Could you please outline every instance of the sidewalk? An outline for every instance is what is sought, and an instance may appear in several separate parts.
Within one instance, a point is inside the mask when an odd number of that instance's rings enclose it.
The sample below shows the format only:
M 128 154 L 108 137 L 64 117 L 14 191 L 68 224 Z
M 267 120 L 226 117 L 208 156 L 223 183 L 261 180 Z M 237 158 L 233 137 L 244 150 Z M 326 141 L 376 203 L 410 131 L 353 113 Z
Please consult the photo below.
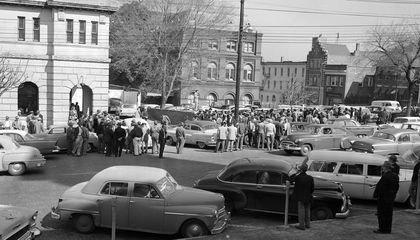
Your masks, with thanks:
M 392 234 L 377 234 L 372 231 L 376 229 L 378 225 L 376 216 L 372 214 L 360 216 L 350 217 L 346 219 L 333 219 L 329 220 L 312 222 L 311 228 L 304 231 L 296 229 L 292 226 L 281 226 L 258 230 L 237 230 L 227 231 L 218 235 L 203 237 L 198 239 L 224 240 L 227 239 L 239 240 L 248 239 L 253 240 L 266 239 L 299 240 L 327 240 L 331 239 L 338 240 L 360 240 L 367 239 L 371 240 L 402 239 L 420 239 L 420 215 L 413 210 L 403 210 L 399 211 L 394 211 L 393 227 Z

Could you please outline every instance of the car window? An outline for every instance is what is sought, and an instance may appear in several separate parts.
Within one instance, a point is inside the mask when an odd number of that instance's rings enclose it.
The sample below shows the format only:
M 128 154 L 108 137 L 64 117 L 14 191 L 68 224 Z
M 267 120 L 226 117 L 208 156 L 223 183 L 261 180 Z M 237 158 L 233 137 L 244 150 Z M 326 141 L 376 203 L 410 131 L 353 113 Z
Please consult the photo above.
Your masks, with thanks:
M 378 131 L 374 133 L 372 137 L 378 138 L 385 139 L 393 141 L 395 141 L 395 137 L 394 135 L 383 132 Z
M 381 176 L 382 172 L 382 170 L 381 166 L 375 165 L 368 165 L 368 169 L 367 174 L 369 176 Z
M 127 196 L 128 190 L 128 183 L 116 182 L 109 182 L 103 187 L 100 193 L 104 195 L 110 195 L 123 196 Z
M 190 130 L 191 129 L 191 125 L 187 124 L 185 124 L 184 129 L 186 130 Z
M 154 187 L 147 184 L 142 184 L 136 183 L 135 182 L 132 196 L 134 197 L 143 198 L 160 198 L 159 194 L 158 193 Z
M 356 122 L 351 121 L 347 121 L 346 124 L 346 126 L 357 126 Z
M 363 173 L 363 165 L 361 164 L 348 164 L 344 163 L 340 165 L 339 173 L 343 174 L 358 175 L 362 175 Z
M 317 161 L 313 161 L 309 168 L 310 171 L 323 172 L 328 172 L 332 173 L 335 169 L 337 165 L 337 163 L 335 162 Z
M 25 141 L 23 139 L 20 135 L 12 133 L 7 133 L 6 135 L 11 137 L 11 138 L 17 142 L 21 142 Z
M 278 185 L 285 185 L 287 180 L 289 179 L 288 175 L 282 173 L 270 171 L 261 171 L 257 173 L 258 178 L 257 179 L 257 183 L 259 184 Z
M 255 171 L 243 171 L 245 172 L 236 173 L 238 174 L 234 175 L 231 181 L 233 182 L 248 183 L 253 183 L 253 184 L 257 183 L 257 172 Z
M 191 130 L 196 131 L 201 131 L 200 127 L 199 127 L 195 125 L 191 125 Z
M 410 135 L 408 134 L 403 134 L 399 137 L 398 141 L 401 142 L 410 142 Z
M 65 131 L 66 133 L 65 128 L 54 128 L 48 133 L 53 134 L 58 134 L 65 133 Z
M 418 134 L 411 134 L 411 141 L 414 142 L 419 142 L 420 140 L 420 135 Z
M 332 134 L 332 132 L 331 128 L 324 128 L 323 130 L 323 134 L 328 135 L 328 134 Z

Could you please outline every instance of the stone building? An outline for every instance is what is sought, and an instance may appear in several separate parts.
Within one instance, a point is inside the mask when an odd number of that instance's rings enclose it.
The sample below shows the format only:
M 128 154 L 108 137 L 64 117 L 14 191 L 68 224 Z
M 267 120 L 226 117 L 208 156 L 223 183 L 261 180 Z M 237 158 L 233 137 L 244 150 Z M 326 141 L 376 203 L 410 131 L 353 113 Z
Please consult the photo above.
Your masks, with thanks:
M 263 107 L 275 108 L 279 105 L 291 105 L 302 104 L 305 102 L 299 102 L 305 98 L 301 95 L 304 91 L 304 88 L 306 72 L 306 62 L 301 62 L 282 61 L 278 62 L 262 62 L 263 76 L 262 85 L 260 93 L 260 100 Z
M 0 57 L 6 58 L 11 66 L 15 67 L 20 66 L 25 76 L 24 82 L 17 88 L 6 92 L 0 98 L 0 119 L 3 120 L 7 116 L 16 116 L 18 108 L 24 113 L 39 110 L 43 114 L 47 125 L 66 122 L 68 118 L 69 104 L 78 102 L 82 111 L 86 112 L 98 109 L 107 111 L 108 99 L 109 65 L 109 24 L 110 16 L 116 9 L 112 0 L 0 0 Z

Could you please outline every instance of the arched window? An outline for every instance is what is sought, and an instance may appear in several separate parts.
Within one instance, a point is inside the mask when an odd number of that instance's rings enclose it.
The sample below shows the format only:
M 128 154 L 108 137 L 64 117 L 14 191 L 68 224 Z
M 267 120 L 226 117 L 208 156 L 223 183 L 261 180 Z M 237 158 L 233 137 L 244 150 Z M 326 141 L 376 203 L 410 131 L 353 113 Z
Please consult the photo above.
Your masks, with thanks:
M 235 66 L 231 63 L 230 63 L 226 65 L 226 80 L 229 80 L 234 81 L 235 79 Z
M 245 94 L 243 98 L 243 103 L 244 105 L 248 105 L 252 104 L 252 96 L 248 94 Z
M 246 64 L 244 67 L 244 71 L 243 78 L 244 81 L 253 81 L 253 68 L 250 64 Z
M 214 93 L 210 93 L 207 97 L 207 99 L 209 106 L 214 106 L 217 101 L 217 97 Z
M 191 75 L 192 79 L 199 79 L 199 66 L 198 62 L 194 61 L 192 61 L 191 64 Z
M 228 94 L 226 95 L 224 101 L 225 99 L 225 104 L 228 105 L 233 105 L 234 103 L 234 98 L 233 94 Z
M 208 76 L 207 76 L 209 80 L 216 80 L 217 76 L 217 67 L 216 63 L 212 62 L 208 64 L 207 68 L 208 72 Z
M 23 114 L 27 114 L 31 111 L 35 112 L 40 109 L 39 108 L 39 93 L 38 86 L 35 84 L 31 82 L 25 82 L 21 84 L 20 84 L 18 88 L 18 109 L 22 111 L 20 112 Z
M 274 94 L 272 97 L 272 102 L 275 103 L 276 101 L 276 96 Z

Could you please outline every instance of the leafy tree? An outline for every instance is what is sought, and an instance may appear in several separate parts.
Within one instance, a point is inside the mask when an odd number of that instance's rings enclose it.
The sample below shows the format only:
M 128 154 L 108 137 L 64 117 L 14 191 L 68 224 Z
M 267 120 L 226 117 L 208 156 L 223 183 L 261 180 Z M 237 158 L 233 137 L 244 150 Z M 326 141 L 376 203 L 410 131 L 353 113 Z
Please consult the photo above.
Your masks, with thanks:
M 122 6 L 118 12 L 111 19 L 111 71 L 118 72 L 110 75 L 126 78 L 129 83 L 147 91 L 160 89 L 162 97 L 161 107 L 165 104 L 175 85 L 181 76 L 183 67 L 188 66 L 188 60 L 193 53 L 191 49 L 196 40 L 210 37 L 208 33 L 210 29 L 222 28 L 229 22 L 230 12 L 233 8 L 225 6 L 222 1 L 210 0 L 147 0 L 140 2 L 136 1 Z
M 373 49 L 372 53 L 368 57 L 375 62 L 377 67 L 390 67 L 395 69 L 403 75 L 407 81 L 408 85 L 409 99 L 407 109 L 407 115 L 410 116 L 413 96 L 414 88 L 419 80 L 416 73 L 416 68 L 420 67 L 420 29 L 418 24 L 394 24 L 391 26 L 385 26 L 377 27 L 372 30 L 372 43 Z
M 13 89 L 17 88 L 21 83 L 25 81 L 26 77 L 25 72 L 26 74 L 26 64 L 22 69 L 22 65 L 20 62 L 16 67 L 15 65 L 10 63 L 10 60 L 6 57 L 0 57 L 0 97 L 6 92 Z

